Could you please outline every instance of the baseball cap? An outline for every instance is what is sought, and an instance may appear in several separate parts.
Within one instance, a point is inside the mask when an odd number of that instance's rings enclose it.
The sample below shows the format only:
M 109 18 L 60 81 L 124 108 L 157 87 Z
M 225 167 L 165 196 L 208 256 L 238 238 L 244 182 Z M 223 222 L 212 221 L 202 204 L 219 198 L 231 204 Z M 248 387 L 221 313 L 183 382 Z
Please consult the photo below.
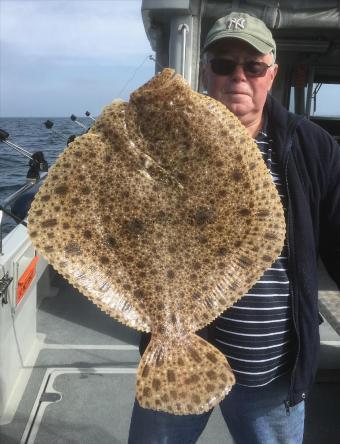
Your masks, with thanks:
M 248 43 L 261 53 L 266 54 L 273 53 L 275 59 L 276 55 L 276 45 L 271 32 L 267 27 L 263 21 L 246 13 L 237 12 L 233 12 L 219 19 L 218 19 L 208 33 L 203 49 L 203 52 L 207 50 L 211 45 L 219 40 L 227 38 L 233 38 L 240 39 Z

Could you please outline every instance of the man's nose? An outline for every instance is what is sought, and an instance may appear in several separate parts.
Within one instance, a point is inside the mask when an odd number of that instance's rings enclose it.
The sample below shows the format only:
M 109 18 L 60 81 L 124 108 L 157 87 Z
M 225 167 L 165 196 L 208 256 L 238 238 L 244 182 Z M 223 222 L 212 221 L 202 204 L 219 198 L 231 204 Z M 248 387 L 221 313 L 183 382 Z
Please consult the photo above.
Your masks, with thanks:
M 246 81 L 247 77 L 244 71 L 244 66 L 241 64 L 237 64 L 231 76 L 234 79 L 241 80 L 245 79 Z

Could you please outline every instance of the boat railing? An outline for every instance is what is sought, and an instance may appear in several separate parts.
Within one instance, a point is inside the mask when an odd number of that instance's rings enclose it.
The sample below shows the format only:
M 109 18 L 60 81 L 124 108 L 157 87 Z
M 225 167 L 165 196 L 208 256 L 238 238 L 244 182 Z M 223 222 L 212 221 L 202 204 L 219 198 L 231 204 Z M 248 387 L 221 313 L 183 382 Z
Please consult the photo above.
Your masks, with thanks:
M 30 180 L 12 194 L 11 194 L 5 199 L 1 202 L 0 207 L 0 255 L 3 255 L 2 243 L 3 237 L 3 227 L 4 215 L 10 216 L 14 220 L 19 223 L 23 221 L 11 212 L 11 204 L 15 202 L 18 198 L 22 196 L 28 191 L 33 188 L 36 183 L 36 180 Z
M 25 218 L 27 214 L 27 211 L 21 211 L 19 215 L 12 211 L 11 205 L 20 198 L 21 198 L 41 181 L 46 175 L 48 171 L 48 164 L 44 157 L 43 151 L 39 151 L 32 153 L 19 145 L 9 140 L 10 134 L 5 130 L 0 128 L 0 141 L 8 146 L 13 150 L 28 158 L 29 160 L 29 169 L 26 178 L 26 183 L 5 199 L 0 205 L 0 255 L 3 255 L 3 224 L 4 214 L 5 214 L 13 219 L 18 223 L 26 225 Z M 34 194 L 30 195 L 29 195 L 23 200 L 22 205 L 25 205 L 26 210 L 28 210 L 28 202 L 33 199 Z
M 15 220 L 17 223 L 21 223 L 26 225 L 25 219 L 22 219 L 16 215 L 11 211 L 11 205 L 33 188 L 41 181 L 42 181 L 48 173 L 42 173 L 39 179 L 27 179 L 27 182 L 17 190 L 4 199 L 0 204 L 0 255 L 3 255 L 3 227 L 4 215 L 8 216 Z

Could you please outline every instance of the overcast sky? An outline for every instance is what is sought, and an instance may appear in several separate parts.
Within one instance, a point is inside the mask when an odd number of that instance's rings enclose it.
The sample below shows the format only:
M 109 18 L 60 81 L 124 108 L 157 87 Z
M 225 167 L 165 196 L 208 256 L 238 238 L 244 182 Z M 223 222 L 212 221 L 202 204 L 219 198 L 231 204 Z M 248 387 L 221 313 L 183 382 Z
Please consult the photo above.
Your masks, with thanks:
M 0 116 L 68 116 L 73 113 L 82 116 L 87 109 L 94 115 L 98 114 L 103 107 L 117 97 L 128 98 L 130 92 L 150 78 L 154 72 L 154 62 L 148 59 L 148 55 L 153 54 L 144 30 L 141 14 L 141 0 L 0 0 L 0 51 L 1 73 L 0 80 Z M 125 86 L 135 72 L 135 78 Z
M 67 116 L 72 114 L 81 115 L 88 109 L 93 115 L 98 115 L 103 107 L 117 97 L 127 99 L 131 91 L 141 85 L 154 74 L 154 62 L 148 59 L 148 55 L 153 54 L 145 33 L 141 16 L 141 0 L 0 0 L 0 116 L 44 117 Z M 332 89 L 324 85 L 319 92 L 317 103 L 317 111 L 322 114 L 339 115 L 340 85 Z M 133 81 L 128 80 L 134 75 Z

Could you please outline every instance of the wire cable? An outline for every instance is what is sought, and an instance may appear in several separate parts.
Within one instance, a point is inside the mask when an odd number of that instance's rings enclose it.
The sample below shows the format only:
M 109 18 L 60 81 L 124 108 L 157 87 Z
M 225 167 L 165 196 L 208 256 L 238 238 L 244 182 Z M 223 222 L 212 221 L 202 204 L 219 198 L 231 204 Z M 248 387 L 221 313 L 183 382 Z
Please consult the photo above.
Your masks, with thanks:
M 121 90 L 119 91 L 118 96 L 119 97 L 121 97 L 122 94 L 132 80 L 133 80 L 137 73 L 142 67 L 148 59 L 150 60 L 154 60 L 153 56 L 151 55 L 147 55 L 142 62 L 135 70 L 132 75 L 126 82 Z

